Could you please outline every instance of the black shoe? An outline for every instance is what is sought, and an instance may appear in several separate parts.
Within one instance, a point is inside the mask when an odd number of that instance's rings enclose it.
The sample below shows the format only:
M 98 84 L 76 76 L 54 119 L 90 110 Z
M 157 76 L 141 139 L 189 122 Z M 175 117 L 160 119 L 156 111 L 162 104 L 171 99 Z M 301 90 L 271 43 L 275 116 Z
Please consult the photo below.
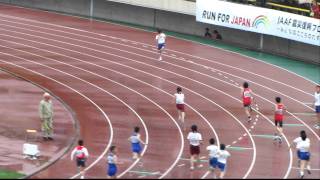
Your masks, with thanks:
M 310 176 L 311 172 L 310 169 L 309 171 L 308 169 L 307 171 Z
M 51 137 L 48 137 L 48 140 L 55 140 Z
M 300 178 L 303 179 L 304 177 L 304 175 L 300 175 Z
M 46 141 L 49 139 L 47 137 L 43 137 L 43 140 Z

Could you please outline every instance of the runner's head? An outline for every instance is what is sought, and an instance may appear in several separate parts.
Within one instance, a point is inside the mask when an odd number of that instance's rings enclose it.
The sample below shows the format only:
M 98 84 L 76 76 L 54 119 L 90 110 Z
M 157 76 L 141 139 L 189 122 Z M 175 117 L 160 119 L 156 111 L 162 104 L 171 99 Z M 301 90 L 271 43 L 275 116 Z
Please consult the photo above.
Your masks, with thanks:
M 303 141 L 305 141 L 307 137 L 306 133 L 303 129 L 301 132 L 300 130 L 300 137 L 301 137 Z
M 225 144 L 220 144 L 220 150 L 225 150 Z
M 249 86 L 248 82 L 244 82 L 243 85 L 244 88 L 248 88 Z
M 181 87 L 177 87 L 177 93 L 178 93 L 182 92 L 182 88 Z
M 215 139 L 213 138 L 212 137 L 209 141 L 209 142 L 211 145 L 215 144 Z
M 139 127 L 134 127 L 134 131 L 135 133 L 139 133 L 140 129 Z
M 193 132 L 197 132 L 197 125 L 192 125 L 191 128 L 192 133 Z
M 83 140 L 79 140 L 78 143 L 79 146 L 83 146 Z
M 280 103 L 281 102 L 281 98 L 280 97 L 276 97 L 275 99 L 276 103 Z
M 316 92 L 319 93 L 320 93 L 320 85 L 317 85 L 316 88 Z
M 110 147 L 110 152 L 112 153 L 116 153 L 116 145 L 115 147 L 114 145 Z
M 161 29 L 157 29 L 157 31 L 159 34 L 163 32 L 162 31 Z

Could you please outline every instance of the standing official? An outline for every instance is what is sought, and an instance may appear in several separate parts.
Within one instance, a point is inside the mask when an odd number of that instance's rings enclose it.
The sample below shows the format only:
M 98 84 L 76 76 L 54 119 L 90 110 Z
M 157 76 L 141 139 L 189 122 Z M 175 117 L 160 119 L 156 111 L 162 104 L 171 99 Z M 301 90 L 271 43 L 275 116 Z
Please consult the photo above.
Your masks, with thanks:
M 41 121 L 41 130 L 43 134 L 43 138 L 45 141 L 48 140 L 53 140 L 52 135 L 53 137 L 53 105 L 52 103 L 50 94 L 46 93 L 44 93 L 43 98 L 44 99 L 40 101 L 39 108 L 39 113 Z

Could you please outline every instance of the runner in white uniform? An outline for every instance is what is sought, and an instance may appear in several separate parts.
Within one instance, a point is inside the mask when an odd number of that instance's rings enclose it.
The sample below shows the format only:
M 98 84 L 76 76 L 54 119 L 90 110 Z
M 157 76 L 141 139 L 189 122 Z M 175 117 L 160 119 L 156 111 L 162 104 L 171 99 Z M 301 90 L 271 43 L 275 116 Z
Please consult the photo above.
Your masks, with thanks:
M 211 170 L 213 174 L 213 178 L 216 179 L 216 176 L 214 171 L 217 167 L 218 163 L 218 153 L 219 149 L 217 145 L 215 145 L 215 139 L 213 138 L 212 137 L 209 141 L 210 146 L 207 146 L 207 150 L 209 151 L 209 164 L 210 170 Z
M 200 162 L 200 156 L 199 158 L 200 152 L 200 144 L 202 144 L 202 135 L 198 132 L 197 127 L 196 125 L 192 125 L 191 128 L 191 133 L 190 131 L 187 137 L 188 141 L 189 139 L 190 145 L 190 152 L 191 156 L 190 161 L 191 166 L 190 169 L 193 170 L 194 170 L 194 163 L 196 160 L 196 158 L 199 164 Z M 202 163 L 201 165 L 200 163 L 198 167 L 202 167 Z
M 218 152 L 218 161 L 217 165 L 220 170 L 220 178 L 221 180 L 224 176 L 226 171 L 227 162 L 227 158 L 231 156 L 229 152 L 225 150 L 225 145 L 223 144 L 220 145 L 220 150 Z
M 184 131 L 185 129 L 184 125 L 185 113 L 185 105 L 184 107 L 185 101 L 184 103 L 185 97 L 183 93 L 182 94 L 182 89 L 181 87 L 177 87 L 177 93 L 174 94 L 175 98 L 176 107 L 178 112 L 178 120 L 182 122 L 182 126 Z
M 317 123 L 314 127 L 317 129 L 320 129 L 320 85 L 317 85 L 316 87 L 316 91 L 314 95 L 314 104 L 315 110 L 317 117 Z
M 298 163 L 300 167 L 300 178 L 303 178 L 304 176 L 304 169 L 306 165 L 308 174 L 311 174 L 310 159 L 311 155 L 310 150 L 311 143 L 309 138 L 307 138 L 306 132 L 302 130 L 300 133 L 300 137 L 296 138 L 293 142 L 296 146 L 298 159 L 299 159 Z M 291 147 L 292 146 L 288 147 L 291 148 Z
M 157 33 L 155 40 L 156 38 L 157 44 L 157 46 L 159 54 L 160 54 L 159 59 L 161 62 L 162 58 L 162 52 L 165 46 L 166 36 L 162 31 L 163 30 L 158 29 L 158 35 Z

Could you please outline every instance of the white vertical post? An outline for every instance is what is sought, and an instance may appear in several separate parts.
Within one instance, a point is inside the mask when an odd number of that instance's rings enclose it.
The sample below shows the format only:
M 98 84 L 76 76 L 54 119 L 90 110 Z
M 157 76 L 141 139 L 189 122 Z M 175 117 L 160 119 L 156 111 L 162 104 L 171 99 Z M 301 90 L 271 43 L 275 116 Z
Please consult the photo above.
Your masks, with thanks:
M 93 14 L 93 0 L 90 0 L 90 18 L 92 18 Z
M 263 34 L 260 34 L 260 44 L 259 49 L 262 50 L 263 48 L 264 37 Z

